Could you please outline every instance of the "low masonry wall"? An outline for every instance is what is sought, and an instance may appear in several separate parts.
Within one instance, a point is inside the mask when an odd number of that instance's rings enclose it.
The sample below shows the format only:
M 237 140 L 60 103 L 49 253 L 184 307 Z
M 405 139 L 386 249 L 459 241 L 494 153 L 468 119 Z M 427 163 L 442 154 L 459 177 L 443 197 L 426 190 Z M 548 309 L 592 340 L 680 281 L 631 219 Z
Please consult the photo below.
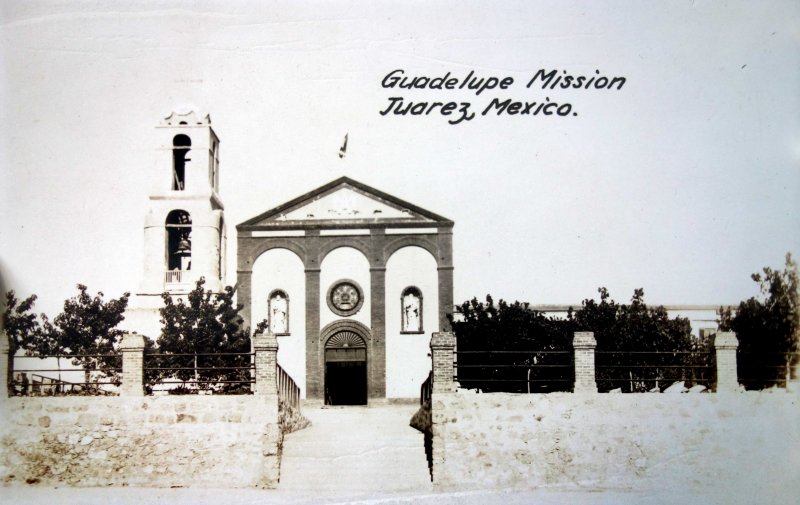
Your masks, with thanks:
M 781 502 L 781 497 L 795 496 L 800 486 L 800 409 L 797 393 L 774 391 L 721 394 L 602 394 L 580 393 L 526 394 L 457 392 L 433 393 L 431 407 L 433 482 L 439 489 L 487 489 L 556 486 L 664 491 L 680 489 L 690 492 L 712 491 L 718 497 L 736 497 L 750 503 Z
M 5 400 L 2 413 L 3 425 L 0 429 L 0 481 L 7 483 L 83 486 L 214 487 L 276 487 L 279 477 L 279 461 L 282 437 L 278 421 L 278 395 L 242 396 L 182 396 L 138 397 L 13 397 Z

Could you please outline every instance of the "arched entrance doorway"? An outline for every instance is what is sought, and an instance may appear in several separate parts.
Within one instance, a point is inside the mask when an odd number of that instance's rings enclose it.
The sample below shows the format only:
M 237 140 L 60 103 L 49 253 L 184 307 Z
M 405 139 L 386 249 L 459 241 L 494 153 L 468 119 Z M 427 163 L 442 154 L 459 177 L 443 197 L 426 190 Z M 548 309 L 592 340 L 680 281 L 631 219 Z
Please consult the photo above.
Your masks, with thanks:
M 330 405 L 367 405 L 367 351 L 365 339 L 353 330 L 345 329 L 336 332 L 325 342 L 325 404 Z

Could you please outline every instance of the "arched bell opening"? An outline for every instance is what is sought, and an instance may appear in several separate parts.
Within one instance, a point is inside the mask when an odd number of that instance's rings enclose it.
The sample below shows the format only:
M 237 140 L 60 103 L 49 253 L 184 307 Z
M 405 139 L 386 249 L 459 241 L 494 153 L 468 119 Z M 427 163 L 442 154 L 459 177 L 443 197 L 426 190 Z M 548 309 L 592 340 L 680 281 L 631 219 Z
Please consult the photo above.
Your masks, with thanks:
M 190 214 L 183 210 L 173 210 L 168 215 L 165 222 L 167 243 L 166 244 L 166 252 L 167 268 L 168 272 L 183 271 L 191 270 L 192 249 L 191 242 L 192 222 Z
M 343 329 L 334 333 L 325 343 L 325 405 L 367 405 L 367 348 L 365 339 L 353 330 Z
M 189 153 L 191 149 L 191 140 L 187 135 L 179 134 L 173 138 L 173 166 L 172 183 L 171 190 L 183 191 L 186 186 L 186 171 L 188 163 L 190 162 Z

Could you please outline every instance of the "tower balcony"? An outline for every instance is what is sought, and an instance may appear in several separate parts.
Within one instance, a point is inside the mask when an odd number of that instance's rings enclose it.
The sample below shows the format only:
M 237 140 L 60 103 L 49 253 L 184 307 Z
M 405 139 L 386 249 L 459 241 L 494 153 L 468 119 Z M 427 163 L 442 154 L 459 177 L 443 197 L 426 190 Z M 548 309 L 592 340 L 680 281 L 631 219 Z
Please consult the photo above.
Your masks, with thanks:
M 222 280 L 216 277 L 213 272 L 209 272 L 203 273 L 196 269 L 188 270 L 180 270 L 174 269 L 164 271 L 163 282 L 163 290 L 170 293 L 177 294 L 183 294 L 187 293 L 195 288 L 195 284 L 202 276 L 205 280 L 205 289 L 215 292 L 221 292 L 223 288 Z
M 169 270 L 165 272 L 165 285 L 176 284 L 180 284 L 185 282 L 184 278 L 188 277 L 188 271 L 178 270 Z
M 171 270 L 164 271 L 164 289 L 169 292 L 181 291 L 189 291 L 192 287 L 192 285 L 197 279 L 192 270 L 180 270 L 175 269 Z

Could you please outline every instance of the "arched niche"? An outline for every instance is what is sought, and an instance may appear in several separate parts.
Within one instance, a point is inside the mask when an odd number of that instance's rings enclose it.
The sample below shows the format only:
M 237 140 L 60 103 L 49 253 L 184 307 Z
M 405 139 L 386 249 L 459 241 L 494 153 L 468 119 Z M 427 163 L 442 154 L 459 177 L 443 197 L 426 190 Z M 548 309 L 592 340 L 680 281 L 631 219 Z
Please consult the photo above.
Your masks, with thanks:
M 385 309 L 386 333 L 386 385 L 387 397 L 407 397 L 415 395 L 420 383 L 425 380 L 430 369 L 429 346 L 431 333 L 439 330 L 439 295 L 438 268 L 435 258 L 428 250 L 417 246 L 408 246 L 397 249 L 386 263 L 386 305 Z M 411 291 L 418 294 L 421 311 L 418 315 L 419 329 L 404 328 L 404 299 Z
M 281 365 L 300 387 L 304 396 L 306 371 L 305 361 L 306 343 L 306 306 L 305 275 L 303 263 L 294 251 L 282 248 L 272 248 L 258 256 L 253 265 L 251 280 L 249 308 L 253 327 L 263 320 L 269 321 L 270 296 L 278 292 L 284 293 L 287 300 L 288 332 L 277 334 L 279 341 L 278 359 Z M 244 298 L 240 294 L 240 301 Z

